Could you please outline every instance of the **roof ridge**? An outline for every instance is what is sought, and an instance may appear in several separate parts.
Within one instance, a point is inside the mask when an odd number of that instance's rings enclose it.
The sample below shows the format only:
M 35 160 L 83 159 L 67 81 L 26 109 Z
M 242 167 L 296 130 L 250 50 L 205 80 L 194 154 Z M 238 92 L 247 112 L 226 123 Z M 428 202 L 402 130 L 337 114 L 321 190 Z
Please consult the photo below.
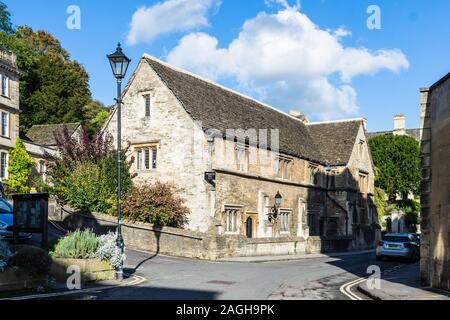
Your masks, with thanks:
M 301 122 L 299 119 L 293 116 L 286 112 L 276 108 L 266 103 L 260 101 L 255 98 L 249 96 L 220 84 L 216 82 L 182 68 L 172 65 L 151 55 L 145 52 L 143 55 L 144 58 L 152 60 L 165 66 L 177 72 L 183 73 L 220 88 L 231 93 L 241 96 L 241 97 L 252 101 L 262 106 L 273 110 L 281 114 L 290 118 Z
M 306 123 L 307 126 L 319 125 L 324 124 L 344 123 L 349 122 L 362 122 L 366 121 L 366 119 L 362 117 L 360 118 L 346 119 L 338 120 L 322 121 L 318 122 L 314 122 Z

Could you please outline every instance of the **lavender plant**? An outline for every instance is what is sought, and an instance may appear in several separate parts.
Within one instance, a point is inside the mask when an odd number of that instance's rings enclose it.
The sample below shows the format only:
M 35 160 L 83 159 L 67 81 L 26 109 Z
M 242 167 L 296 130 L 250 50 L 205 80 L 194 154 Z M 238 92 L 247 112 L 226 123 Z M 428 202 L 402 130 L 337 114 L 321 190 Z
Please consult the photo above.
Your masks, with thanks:
M 95 254 L 96 258 L 105 261 L 109 261 L 114 268 L 118 269 L 119 267 L 126 258 L 125 254 L 122 254 L 120 249 L 118 248 L 116 243 L 117 235 L 118 234 L 110 232 L 107 234 L 99 237 L 99 245 Z

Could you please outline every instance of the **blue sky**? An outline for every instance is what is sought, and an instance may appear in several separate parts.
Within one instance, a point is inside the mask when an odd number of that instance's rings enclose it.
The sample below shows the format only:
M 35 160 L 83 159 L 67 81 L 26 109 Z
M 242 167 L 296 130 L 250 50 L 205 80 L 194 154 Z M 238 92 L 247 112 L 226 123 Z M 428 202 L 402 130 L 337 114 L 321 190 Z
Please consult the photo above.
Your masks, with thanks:
M 144 52 L 191 70 L 285 110 L 295 109 L 304 112 L 314 120 L 348 118 L 368 116 L 370 131 L 392 129 L 394 114 L 406 114 L 408 127 L 419 127 L 419 88 L 433 84 L 450 70 L 450 41 L 447 37 L 450 33 L 450 2 L 446 0 L 425 1 L 421 0 L 302 0 L 298 8 L 295 1 L 277 0 L 188 0 L 160 0 L 108 0 L 48 0 L 44 1 L 16 0 L 3 0 L 11 12 L 14 24 L 47 30 L 57 37 L 74 58 L 85 66 L 91 77 L 90 83 L 93 96 L 107 104 L 112 103 L 115 86 L 105 55 L 113 51 L 118 40 L 123 42 L 124 52 L 133 59 L 132 70 Z M 69 30 L 66 26 L 68 5 L 78 5 L 81 10 L 81 30 Z M 371 4 L 377 4 L 381 10 L 381 30 L 368 30 L 366 22 L 369 16 L 366 11 Z M 271 39 L 267 47 L 263 39 Z M 273 39 L 278 33 L 281 39 Z

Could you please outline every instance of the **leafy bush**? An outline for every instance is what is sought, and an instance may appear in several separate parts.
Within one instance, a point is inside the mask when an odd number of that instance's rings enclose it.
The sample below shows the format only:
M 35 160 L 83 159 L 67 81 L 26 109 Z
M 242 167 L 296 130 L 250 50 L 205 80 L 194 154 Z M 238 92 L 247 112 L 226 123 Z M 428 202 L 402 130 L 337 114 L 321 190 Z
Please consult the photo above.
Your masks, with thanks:
M 189 209 L 184 204 L 185 200 L 181 199 L 176 193 L 180 190 L 171 184 L 165 184 L 157 181 L 155 184 L 144 184 L 132 187 L 130 191 L 125 196 L 123 202 L 123 215 L 130 220 L 154 224 L 159 226 L 182 227 L 187 223 L 187 217 L 190 213 Z
M 94 257 L 100 242 L 98 238 L 91 230 L 87 230 L 83 231 L 78 230 L 65 237 L 60 239 L 56 245 L 53 254 L 54 258 L 75 259 L 88 259 Z
M 386 209 L 386 204 L 387 206 L 386 200 L 387 196 L 384 190 L 380 188 L 375 188 L 375 204 L 377 208 L 380 226 L 381 225 L 382 225 L 384 215 L 385 217 Z
M 51 193 L 56 195 L 61 203 L 70 205 L 76 209 L 92 212 L 108 213 L 114 207 L 117 191 L 117 177 L 116 152 L 110 150 L 111 144 L 111 136 L 107 136 L 99 135 L 91 139 L 88 135 L 86 131 L 83 130 L 79 141 L 71 137 L 65 128 L 62 134 L 55 136 L 59 151 L 60 156 L 55 156 L 48 154 L 44 155 L 50 164 L 48 172 L 49 180 L 51 187 Z M 132 184 L 132 178 L 129 172 L 131 164 L 126 159 L 126 151 L 123 152 L 122 181 L 123 191 L 126 192 Z
M 65 179 L 65 184 L 64 197 L 67 203 L 76 209 L 93 212 L 104 212 L 111 206 L 108 202 L 108 194 L 104 195 L 101 175 L 101 171 L 98 165 L 91 163 L 79 163 Z
M 421 206 L 419 202 L 415 200 L 409 199 L 405 199 L 407 200 L 401 200 L 396 202 L 395 206 L 399 209 L 403 211 L 405 214 L 405 224 L 409 227 L 414 229 L 416 225 L 420 224 L 420 216 Z
M 17 138 L 15 144 L 14 148 L 10 152 L 8 169 L 9 173 L 9 177 L 6 183 L 10 192 L 15 193 L 28 193 L 30 190 L 30 179 L 34 163 L 33 159 L 31 157 L 27 152 L 24 144 L 21 139 Z
M 117 246 L 117 234 L 110 232 L 106 235 L 100 236 L 99 241 L 100 243 L 95 254 L 96 258 L 97 258 L 103 261 L 109 261 L 114 268 L 119 268 L 122 263 L 125 259 L 125 255 L 121 253 L 121 250 Z
M 24 274 L 32 277 L 36 277 L 45 276 L 49 274 L 52 262 L 52 260 L 46 251 L 37 247 L 25 245 L 23 246 L 18 246 L 12 249 L 14 252 L 8 261 L 8 266 L 12 267 L 18 275 L 22 275 Z

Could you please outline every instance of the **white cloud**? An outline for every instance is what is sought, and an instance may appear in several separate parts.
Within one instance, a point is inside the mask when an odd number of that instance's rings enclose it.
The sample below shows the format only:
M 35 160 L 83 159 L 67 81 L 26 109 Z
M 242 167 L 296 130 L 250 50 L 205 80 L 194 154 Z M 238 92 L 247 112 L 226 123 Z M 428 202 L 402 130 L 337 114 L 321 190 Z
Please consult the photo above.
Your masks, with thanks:
M 363 75 L 372 75 L 383 69 L 396 72 L 409 67 L 409 63 L 405 55 L 400 50 L 380 50 L 372 52 L 365 48 L 344 47 L 340 40 L 344 37 L 350 36 L 351 32 L 343 28 L 332 30 L 322 30 L 295 6 L 291 8 L 285 0 L 271 0 L 285 7 L 276 14 L 260 13 L 254 18 L 246 21 L 238 37 L 232 41 L 228 47 L 220 48 L 216 38 L 204 33 L 192 33 L 182 38 L 174 49 L 167 54 L 168 62 L 215 80 L 235 80 L 239 89 L 277 107 L 285 109 L 297 109 L 320 118 L 345 117 L 358 113 L 357 94 L 351 83 L 353 77 Z
M 134 45 L 141 42 L 150 42 L 160 35 L 175 32 L 192 30 L 196 28 L 208 26 L 208 20 L 207 16 L 208 12 L 211 8 L 215 8 L 216 12 L 221 3 L 221 0 L 165 0 L 164 2 L 160 2 L 150 7 L 141 7 L 134 13 L 130 25 L 130 29 L 127 35 L 127 44 Z

